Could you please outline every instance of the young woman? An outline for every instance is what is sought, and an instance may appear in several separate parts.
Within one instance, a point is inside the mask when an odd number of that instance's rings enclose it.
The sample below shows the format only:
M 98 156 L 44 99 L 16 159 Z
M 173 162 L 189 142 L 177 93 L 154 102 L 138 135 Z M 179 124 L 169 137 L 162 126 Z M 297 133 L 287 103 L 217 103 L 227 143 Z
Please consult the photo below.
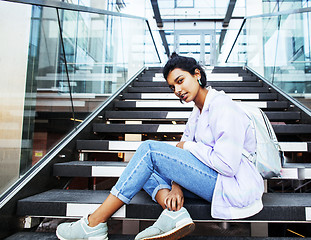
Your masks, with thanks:
M 175 147 L 158 141 L 144 141 L 138 149 L 106 200 L 94 213 L 74 223 L 63 223 L 57 227 L 57 236 L 61 239 L 107 239 L 107 220 L 124 204 L 128 204 L 135 194 L 143 188 L 164 209 L 157 221 L 150 227 L 138 234 L 135 239 L 179 239 L 194 230 L 194 224 L 187 210 L 183 207 L 184 199 L 184 192 L 189 191 L 211 203 L 211 209 L 212 217 L 222 219 L 235 219 L 249 217 L 259 212 L 262 208 L 262 196 L 264 189 L 263 180 L 254 165 L 242 156 L 242 149 L 247 150 L 250 154 L 255 154 L 256 140 L 249 119 L 245 114 L 225 93 L 216 91 L 210 87 L 206 88 L 206 75 L 204 71 L 195 59 L 181 56 L 174 54 L 164 67 L 163 74 L 169 86 L 178 98 L 186 103 L 193 101 L 195 105 L 186 125 L 186 128 L 180 142 Z

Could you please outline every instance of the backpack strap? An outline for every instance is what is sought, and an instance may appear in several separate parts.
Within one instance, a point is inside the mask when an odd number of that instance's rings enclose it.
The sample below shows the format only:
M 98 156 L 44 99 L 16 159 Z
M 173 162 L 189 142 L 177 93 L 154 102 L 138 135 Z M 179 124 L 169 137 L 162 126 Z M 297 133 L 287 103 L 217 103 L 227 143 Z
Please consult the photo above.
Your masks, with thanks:
M 250 153 L 245 149 L 242 150 L 242 155 L 248 159 L 248 160 L 254 164 L 255 164 L 256 158 L 256 153 L 252 154 Z

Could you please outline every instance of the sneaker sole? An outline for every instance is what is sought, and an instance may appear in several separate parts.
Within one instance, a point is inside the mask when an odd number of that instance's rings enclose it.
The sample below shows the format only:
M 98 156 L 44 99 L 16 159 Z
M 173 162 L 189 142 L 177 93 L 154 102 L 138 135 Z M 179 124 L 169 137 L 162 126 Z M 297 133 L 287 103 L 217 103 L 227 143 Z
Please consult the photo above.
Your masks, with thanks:
M 142 239 L 143 240 L 176 240 L 182 238 L 187 235 L 194 231 L 195 227 L 195 223 L 191 222 L 173 229 L 172 230 L 161 235 L 150 237 Z
M 56 230 L 56 235 L 58 239 L 63 240 L 87 240 L 85 239 L 90 240 L 108 240 L 108 237 L 90 237 L 82 239 L 78 238 L 74 239 L 71 238 L 71 239 L 62 238 L 64 237 L 60 236 L 58 232 Z

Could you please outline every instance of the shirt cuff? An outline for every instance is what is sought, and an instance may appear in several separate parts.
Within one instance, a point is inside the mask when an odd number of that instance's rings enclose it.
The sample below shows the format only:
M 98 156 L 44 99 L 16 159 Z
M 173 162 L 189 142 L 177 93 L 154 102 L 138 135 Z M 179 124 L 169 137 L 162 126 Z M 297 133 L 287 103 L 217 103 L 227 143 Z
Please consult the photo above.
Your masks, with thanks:
M 190 141 L 186 141 L 185 143 L 184 141 L 183 148 L 185 150 L 190 151 L 190 149 L 192 149 L 195 145 L 197 143 Z

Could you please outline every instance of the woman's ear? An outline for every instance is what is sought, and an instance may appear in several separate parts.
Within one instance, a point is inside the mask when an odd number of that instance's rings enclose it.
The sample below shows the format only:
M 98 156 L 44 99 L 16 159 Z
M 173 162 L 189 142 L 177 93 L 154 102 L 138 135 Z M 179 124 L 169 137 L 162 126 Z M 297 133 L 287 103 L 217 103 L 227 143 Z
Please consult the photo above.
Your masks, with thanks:
M 201 73 L 199 69 L 197 68 L 196 67 L 195 72 L 194 74 L 197 79 L 201 79 Z

